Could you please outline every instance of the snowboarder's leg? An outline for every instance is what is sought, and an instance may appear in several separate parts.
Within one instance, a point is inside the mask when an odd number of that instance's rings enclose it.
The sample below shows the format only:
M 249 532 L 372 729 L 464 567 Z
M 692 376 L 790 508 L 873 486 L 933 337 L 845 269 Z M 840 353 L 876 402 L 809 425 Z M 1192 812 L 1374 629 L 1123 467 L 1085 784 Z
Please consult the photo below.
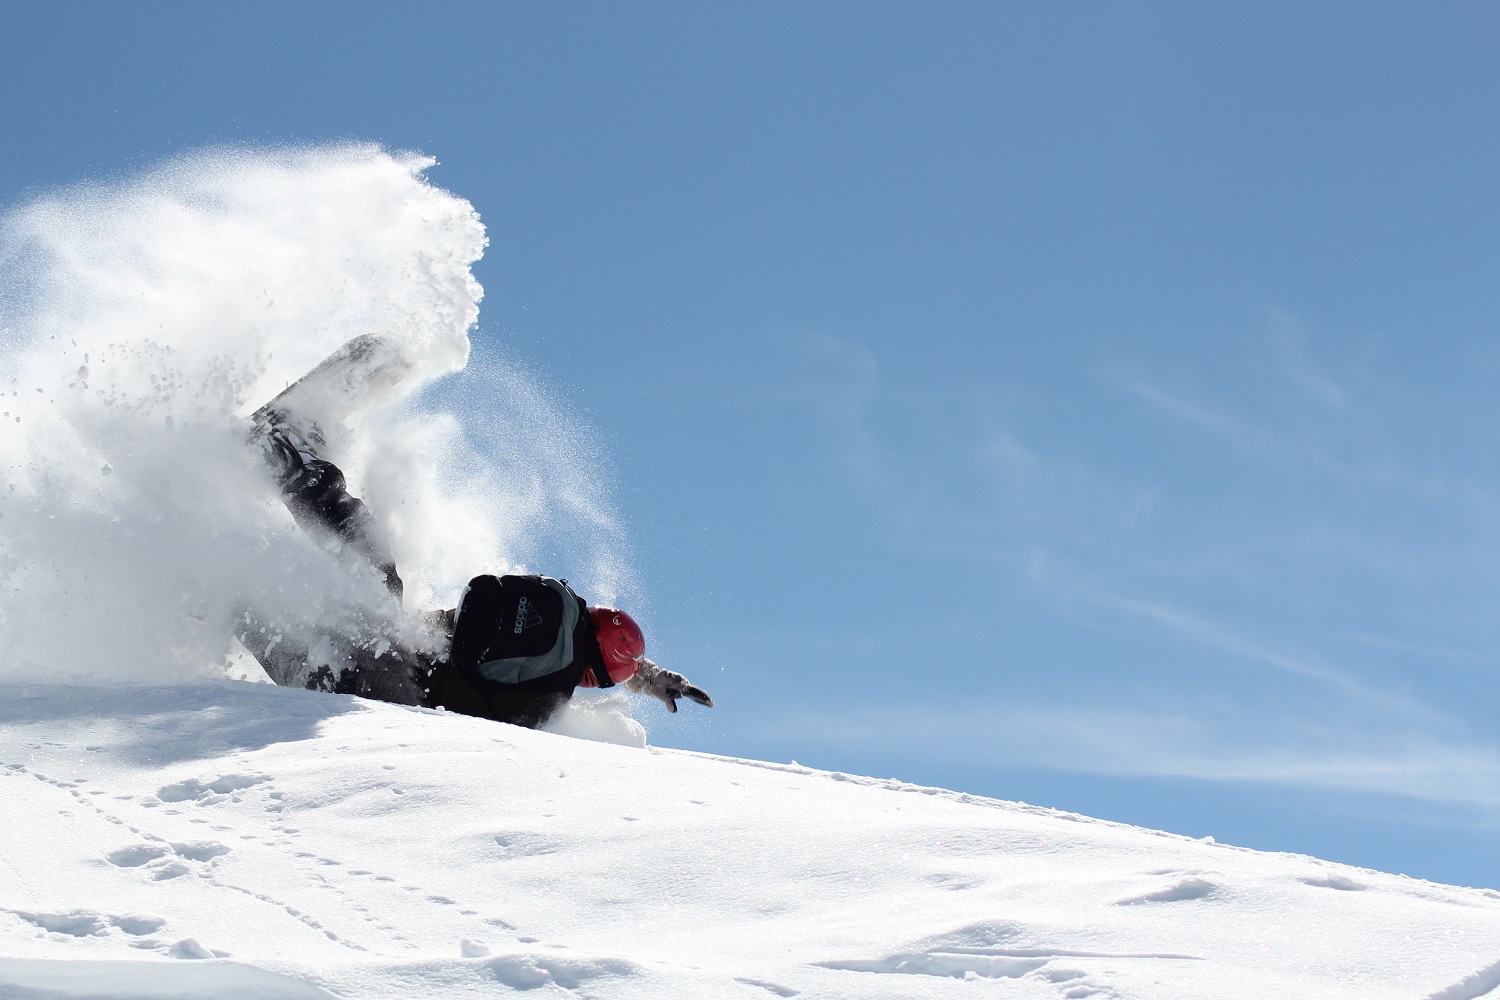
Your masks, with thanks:
M 438 662 L 428 681 L 429 690 L 422 704 L 430 708 L 443 708 L 451 712 L 495 720 L 534 729 L 546 722 L 571 697 L 571 691 L 549 691 L 529 690 L 513 685 L 481 681 L 477 684 L 467 679 L 448 660 Z
M 245 648 L 255 657 L 273 683 L 279 686 L 300 687 L 308 684 L 309 676 L 307 649 L 305 645 L 285 635 L 281 630 L 262 620 L 251 611 L 241 613 L 235 622 L 234 635 Z
M 347 643 L 325 634 L 309 645 L 283 633 L 246 610 L 239 615 L 234 632 L 237 639 L 256 658 L 271 680 L 279 686 L 298 687 L 332 693 L 349 694 L 405 705 L 421 705 L 425 691 L 420 684 L 432 667 L 421 656 L 397 646 L 387 646 L 378 654 L 367 648 L 350 649 Z
M 348 493 L 343 472 L 331 463 L 316 458 L 303 464 L 295 477 L 281 484 L 285 502 L 300 526 L 314 535 L 319 529 L 329 531 L 380 572 L 389 591 L 399 600 L 404 591 L 391 551 L 380 535 L 372 515 L 362 501 Z
M 354 669 L 348 673 L 349 692 L 366 698 L 404 705 L 421 705 L 425 691 L 421 683 L 426 676 L 429 667 L 419 656 L 399 646 L 389 646 L 377 654 L 369 650 L 357 650 L 353 653 Z
M 297 521 L 310 534 L 330 533 L 380 572 L 388 589 L 400 600 L 403 586 L 390 553 L 365 505 L 347 493 L 343 475 L 337 467 L 319 457 L 325 443 L 321 429 L 344 421 L 351 413 L 374 404 L 396 392 L 413 367 L 396 342 L 382 336 L 367 334 L 351 339 L 253 414 L 251 440 L 260 446 Z
M 534 730 L 549 720 L 569 699 L 569 694 L 564 692 L 546 692 L 513 690 L 491 700 L 498 713 L 494 717 L 509 723 Z
M 347 491 L 345 478 L 338 466 L 317 457 L 300 433 L 284 425 L 269 424 L 258 426 L 256 435 L 268 465 L 273 469 L 285 503 L 300 527 L 314 537 L 329 532 L 380 572 L 388 590 L 400 601 L 403 586 L 388 545 L 384 542 L 367 507 Z

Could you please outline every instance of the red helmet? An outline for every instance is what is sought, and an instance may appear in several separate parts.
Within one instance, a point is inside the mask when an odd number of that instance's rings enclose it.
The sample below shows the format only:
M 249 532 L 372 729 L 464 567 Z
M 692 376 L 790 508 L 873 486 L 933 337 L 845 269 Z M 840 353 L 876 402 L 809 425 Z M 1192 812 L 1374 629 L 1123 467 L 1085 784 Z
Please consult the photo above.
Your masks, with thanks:
M 617 683 L 622 682 L 635 674 L 645 653 L 645 640 L 641 629 L 630 615 L 621 610 L 605 607 L 590 607 L 589 611 L 603 659 L 611 678 Z

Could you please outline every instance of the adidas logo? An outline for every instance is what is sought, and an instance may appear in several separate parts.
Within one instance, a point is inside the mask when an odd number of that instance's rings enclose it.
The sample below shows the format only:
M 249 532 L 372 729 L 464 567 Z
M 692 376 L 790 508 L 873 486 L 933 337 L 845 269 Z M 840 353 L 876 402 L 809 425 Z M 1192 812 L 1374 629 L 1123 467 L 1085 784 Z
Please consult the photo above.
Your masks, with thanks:
M 527 597 L 523 595 L 519 600 L 517 607 L 515 623 L 513 632 L 519 636 L 525 629 L 542 624 L 542 616 L 534 610 Z

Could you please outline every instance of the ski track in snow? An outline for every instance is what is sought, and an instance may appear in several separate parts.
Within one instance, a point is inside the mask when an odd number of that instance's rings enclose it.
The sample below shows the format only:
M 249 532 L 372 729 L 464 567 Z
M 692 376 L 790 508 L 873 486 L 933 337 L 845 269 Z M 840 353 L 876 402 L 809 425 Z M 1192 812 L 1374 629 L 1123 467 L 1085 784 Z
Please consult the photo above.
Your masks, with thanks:
M 609 746 L 448 715 L 260 685 L 223 682 L 166 687 L 0 687 L 0 792 L 11 816 L 0 835 L 0 997 L 456 997 L 525 994 L 586 997 L 780 997 L 1265 998 L 1477 1000 L 1500 985 L 1500 895 L 1349 868 L 1298 856 L 1265 854 L 1038 808 L 890 781 L 688 752 Z

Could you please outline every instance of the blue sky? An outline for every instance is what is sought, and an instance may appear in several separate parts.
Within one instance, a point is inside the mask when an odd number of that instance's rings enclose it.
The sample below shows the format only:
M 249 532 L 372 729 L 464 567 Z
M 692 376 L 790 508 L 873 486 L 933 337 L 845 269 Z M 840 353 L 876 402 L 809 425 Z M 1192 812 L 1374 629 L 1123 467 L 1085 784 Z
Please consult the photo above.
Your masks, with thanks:
M 896 777 L 1454 882 L 1499 886 L 1500 774 L 1495 685 L 1500 594 L 1500 341 L 1497 12 L 1485 4 L 263 4 L 9 4 L 0 7 L 0 199 L 9 206 L 54 185 L 121 176 L 201 145 L 366 139 L 438 156 L 433 180 L 475 203 L 490 230 L 477 351 L 506 354 L 537 374 L 599 434 L 629 527 L 655 652 L 714 692 L 718 709 L 651 721 L 656 743 Z

